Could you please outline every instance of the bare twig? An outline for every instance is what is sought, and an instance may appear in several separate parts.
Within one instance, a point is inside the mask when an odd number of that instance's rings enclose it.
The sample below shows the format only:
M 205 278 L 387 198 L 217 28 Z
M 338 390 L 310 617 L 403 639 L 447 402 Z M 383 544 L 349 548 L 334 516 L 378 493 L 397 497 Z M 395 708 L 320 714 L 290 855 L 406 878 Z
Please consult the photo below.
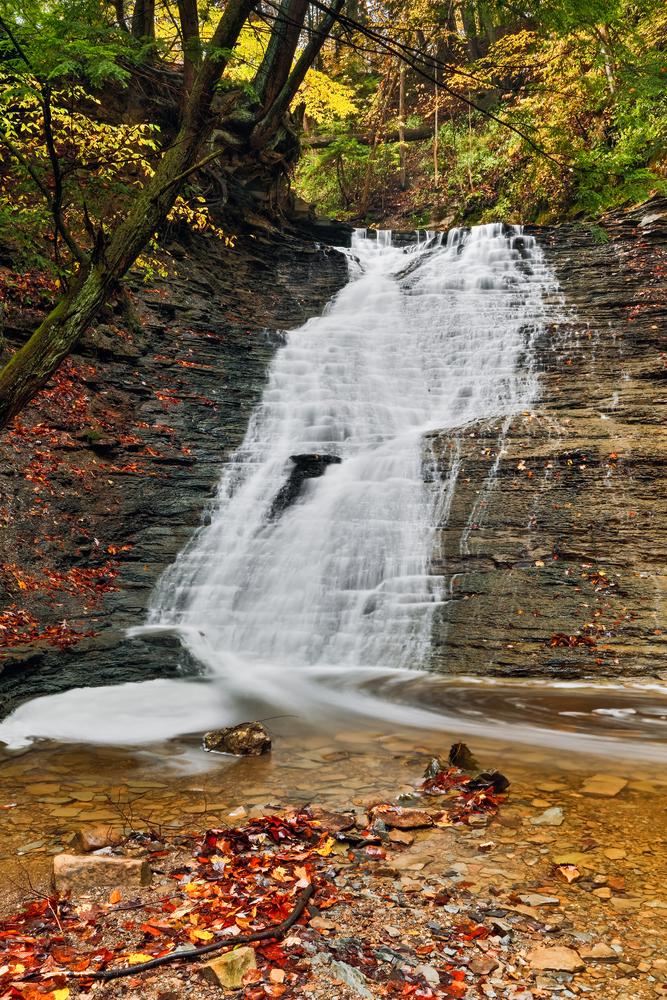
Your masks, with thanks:
M 17 50 L 21 58 L 32 71 L 33 68 L 21 45 L 17 40 L 12 31 L 2 17 L 0 17 L 0 26 L 6 33 Z
M 46 900 L 61 933 L 64 935 L 64 931 L 57 912 L 52 902 L 55 897 L 46 893 L 42 892 L 34 887 L 31 880 L 29 872 L 23 868 L 21 862 L 18 867 L 21 867 L 24 875 L 26 876 L 28 884 L 28 890 L 23 886 L 16 882 L 9 876 L 7 880 L 14 888 L 24 892 L 28 891 L 38 898 Z

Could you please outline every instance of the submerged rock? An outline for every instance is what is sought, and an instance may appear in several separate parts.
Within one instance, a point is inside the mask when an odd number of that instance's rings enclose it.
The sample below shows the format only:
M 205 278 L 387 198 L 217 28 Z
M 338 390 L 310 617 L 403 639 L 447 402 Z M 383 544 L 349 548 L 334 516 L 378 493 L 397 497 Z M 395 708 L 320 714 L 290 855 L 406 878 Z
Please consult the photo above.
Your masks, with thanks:
M 335 455 L 313 454 L 290 455 L 290 460 L 295 464 L 286 483 L 281 488 L 274 499 L 269 515 L 270 519 L 276 518 L 289 506 L 294 503 L 301 491 L 304 480 L 321 477 L 325 473 L 328 466 L 332 464 L 341 464 L 341 458 Z
M 272 745 L 268 732 L 260 722 L 250 722 L 235 726 L 209 732 L 204 736 L 204 747 L 206 751 L 241 755 L 258 756 L 270 751 Z
M 115 847 L 121 844 L 126 838 L 122 831 L 107 825 L 108 826 L 100 826 L 81 831 L 80 838 L 80 849 L 84 854 L 108 847 Z

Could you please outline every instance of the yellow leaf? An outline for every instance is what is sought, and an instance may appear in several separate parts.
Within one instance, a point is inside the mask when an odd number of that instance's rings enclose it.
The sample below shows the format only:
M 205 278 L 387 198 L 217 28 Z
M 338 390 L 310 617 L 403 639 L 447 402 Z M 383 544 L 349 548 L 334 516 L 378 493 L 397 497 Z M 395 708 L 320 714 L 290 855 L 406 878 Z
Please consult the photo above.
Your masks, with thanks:
M 200 929 L 196 929 L 192 931 L 190 935 L 206 941 L 213 939 L 213 934 L 208 931 Z
M 127 960 L 130 965 L 135 965 L 143 963 L 152 960 L 154 956 L 149 955 L 141 953 L 132 953 L 127 956 Z
M 330 855 L 336 842 L 335 842 L 334 838 L 328 838 L 324 846 L 314 852 L 323 857 L 326 857 Z
M 55 990 L 52 993 L 54 1000 L 67 1000 L 70 994 L 69 988 L 65 987 L 64 988 Z

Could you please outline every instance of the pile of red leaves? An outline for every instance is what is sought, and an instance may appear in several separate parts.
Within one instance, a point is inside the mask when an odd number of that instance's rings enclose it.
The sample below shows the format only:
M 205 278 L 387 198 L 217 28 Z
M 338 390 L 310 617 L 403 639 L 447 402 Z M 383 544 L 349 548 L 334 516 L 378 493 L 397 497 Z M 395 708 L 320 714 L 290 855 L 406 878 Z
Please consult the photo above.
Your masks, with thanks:
M 196 851 L 196 865 L 173 869 L 170 876 L 178 883 L 178 892 L 138 907 L 142 910 L 141 922 L 124 922 L 126 942 L 110 949 L 102 943 L 109 914 L 134 908 L 86 902 L 78 906 L 57 897 L 32 902 L 23 912 L 0 925 L 0 1000 L 38 999 L 63 1000 L 68 996 L 67 979 L 75 973 L 83 989 L 92 984 L 91 972 L 138 964 L 173 951 L 180 945 L 201 947 L 217 938 L 232 945 L 237 935 L 279 924 L 289 915 L 302 888 L 313 882 L 317 885 L 317 907 L 326 908 L 338 900 L 334 888 L 325 879 L 317 880 L 316 870 L 326 864 L 334 842 L 306 814 L 292 813 L 283 818 L 271 817 L 252 821 L 246 829 L 210 830 Z M 283 969 L 288 958 L 277 944 L 265 944 L 257 950 Z M 282 983 L 270 982 L 270 996 L 282 996 L 289 983 L 296 982 L 297 972 L 289 972 Z M 151 853 L 151 862 L 157 866 L 169 853 L 166 849 Z M 296 948 L 295 959 L 304 953 Z
M 439 821 L 448 824 L 485 825 L 489 814 L 494 815 L 498 812 L 499 806 L 506 799 L 498 790 L 508 787 L 509 782 L 496 772 L 491 772 L 472 775 L 465 772 L 455 766 L 443 767 L 438 759 L 434 758 L 418 790 L 421 795 L 428 796 L 450 795 L 447 808 L 442 814 Z
M 42 581 L 15 564 L 0 564 L 0 581 L 5 576 L 5 590 L 41 591 L 51 598 L 63 592 L 87 601 L 89 608 L 93 608 L 100 594 L 115 590 L 113 583 L 118 574 L 115 564 L 109 561 L 103 565 L 90 569 L 75 567 L 64 573 L 44 567 Z M 72 628 L 65 619 L 56 625 L 46 626 L 29 612 L 12 604 L 9 610 L 0 613 L 0 647 L 9 647 L 42 641 L 54 646 L 64 649 L 76 643 L 83 637 L 98 634 L 92 631 L 79 631 Z
M 557 633 L 552 635 L 550 639 L 545 645 L 548 647 L 556 647 L 563 646 L 571 648 L 578 646 L 589 646 L 597 649 L 595 641 L 587 635 L 568 635 L 564 633 Z
M 81 638 L 98 634 L 92 631 L 75 631 L 69 627 L 66 620 L 55 626 L 46 626 L 41 623 L 30 613 L 22 609 L 16 609 L 16 605 L 12 604 L 10 610 L 0 613 L 0 647 L 10 647 L 41 642 L 64 649 L 77 643 Z

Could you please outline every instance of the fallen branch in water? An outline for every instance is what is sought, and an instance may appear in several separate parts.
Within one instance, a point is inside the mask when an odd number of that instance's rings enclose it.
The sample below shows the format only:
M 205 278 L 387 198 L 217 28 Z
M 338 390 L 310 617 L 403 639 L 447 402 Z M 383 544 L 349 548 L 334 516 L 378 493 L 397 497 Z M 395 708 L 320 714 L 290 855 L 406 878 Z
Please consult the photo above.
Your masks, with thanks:
M 98 979 L 109 980 L 140 973 L 160 966 L 176 960 L 194 961 L 200 955 L 211 953 L 230 945 L 234 946 L 281 936 L 293 925 L 303 912 L 315 889 L 312 883 L 303 890 L 295 906 L 287 918 L 280 924 L 247 935 L 239 936 L 227 941 L 219 941 L 191 951 L 180 951 L 161 956 L 147 962 L 109 971 L 85 972 L 86 977 Z

